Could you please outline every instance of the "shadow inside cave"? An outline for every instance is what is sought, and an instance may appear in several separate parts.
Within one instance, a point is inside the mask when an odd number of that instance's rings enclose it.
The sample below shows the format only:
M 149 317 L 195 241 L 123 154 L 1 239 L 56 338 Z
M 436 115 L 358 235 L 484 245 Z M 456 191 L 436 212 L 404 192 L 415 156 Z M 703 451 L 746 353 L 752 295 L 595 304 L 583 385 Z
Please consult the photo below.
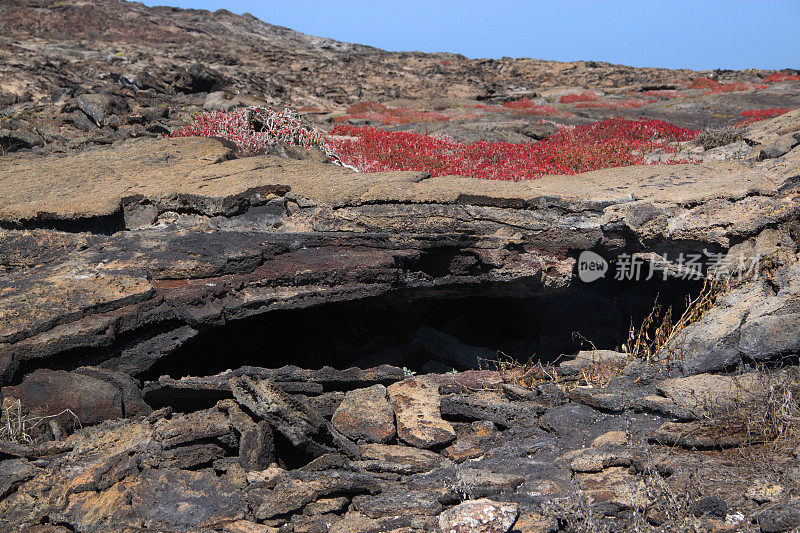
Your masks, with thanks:
M 625 342 L 630 325 L 638 326 L 651 311 L 656 301 L 664 308 L 672 307 L 674 316 L 679 316 L 685 307 L 688 297 L 699 292 L 703 282 L 683 280 L 618 281 L 601 279 L 593 283 L 574 282 L 571 287 L 542 295 L 540 285 L 522 281 L 416 290 L 400 290 L 381 296 L 302 309 L 278 310 L 236 321 L 201 333 L 136 377 L 151 381 L 163 375 L 178 377 L 209 375 L 246 365 L 274 368 L 289 364 L 314 370 L 326 365 L 341 369 L 353 366 L 367 368 L 382 364 L 391 364 L 419 372 L 442 372 L 491 366 L 492 361 L 502 357 L 522 362 L 529 361 L 553 362 L 563 354 L 573 354 L 582 348 L 615 349 Z

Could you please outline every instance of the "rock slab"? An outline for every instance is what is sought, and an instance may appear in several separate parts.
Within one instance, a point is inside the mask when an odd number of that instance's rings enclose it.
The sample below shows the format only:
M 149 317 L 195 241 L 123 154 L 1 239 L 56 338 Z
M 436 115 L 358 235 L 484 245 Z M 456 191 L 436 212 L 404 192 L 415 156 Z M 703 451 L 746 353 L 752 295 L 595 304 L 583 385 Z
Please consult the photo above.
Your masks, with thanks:
M 492 501 L 487 499 L 477 500 L 467 501 L 448 510 L 439 515 L 439 527 L 443 533 L 505 533 L 510 531 L 518 516 L 518 504 Z
M 394 413 L 387 399 L 387 391 L 385 386 L 378 384 L 370 387 L 347 392 L 343 401 L 335 411 L 331 420 L 335 428 L 339 430 L 344 436 L 357 441 L 362 440 L 369 443 L 386 443 L 394 437 L 395 433 Z
M 395 413 L 398 437 L 403 441 L 413 446 L 421 448 L 429 448 L 447 444 L 456 438 L 455 428 L 449 423 L 442 419 L 440 411 L 441 400 L 438 390 L 438 385 L 430 380 L 422 378 L 410 378 L 401 382 L 393 384 L 388 387 L 389 397 Z

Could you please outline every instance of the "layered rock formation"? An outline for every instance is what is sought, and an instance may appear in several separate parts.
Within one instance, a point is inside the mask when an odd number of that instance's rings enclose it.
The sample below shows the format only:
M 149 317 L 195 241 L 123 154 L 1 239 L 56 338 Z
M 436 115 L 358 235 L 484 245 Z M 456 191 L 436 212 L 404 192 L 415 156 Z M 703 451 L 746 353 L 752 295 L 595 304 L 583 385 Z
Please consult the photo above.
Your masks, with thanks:
M 588 524 L 602 516 L 626 525 L 631 512 L 657 525 L 695 519 L 712 528 L 727 516 L 737 524 L 793 524 L 791 460 L 780 453 L 770 457 L 788 476 L 747 497 L 752 471 L 685 452 L 672 458 L 659 444 L 707 448 L 751 446 L 777 437 L 762 415 L 796 385 L 793 371 L 754 370 L 753 363 L 773 364 L 797 353 L 797 215 L 798 147 L 774 159 L 769 148 L 794 134 L 797 112 L 751 127 L 752 159 L 691 165 L 629 167 L 515 183 L 411 173 L 359 174 L 334 165 L 269 156 L 235 158 L 230 147 L 212 138 L 137 140 L 66 156 L 7 155 L 1 158 L 2 277 L 0 357 L 11 440 L 0 441 L 3 521 L 10 526 L 48 522 L 83 531 L 146 527 L 174 531 L 424 531 L 472 520 L 505 530 L 550 531 L 573 520 Z M 310 337 L 326 322 L 349 324 L 336 315 L 363 307 L 361 318 L 388 304 L 411 316 L 419 299 L 462 302 L 464 297 L 517 298 L 533 306 L 574 299 L 591 285 L 577 279 L 576 256 L 587 249 L 619 263 L 622 254 L 662 263 L 680 252 L 721 253 L 730 261 L 757 255 L 769 260 L 758 278 L 743 277 L 656 356 L 656 366 L 616 352 L 585 352 L 551 370 L 540 367 L 410 376 L 398 366 L 311 370 L 281 364 L 307 360 L 318 366 L 410 361 L 408 354 L 425 346 L 426 369 L 475 367 L 497 347 L 474 345 L 456 329 L 417 324 L 386 341 L 371 339 L 348 358 L 333 349 L 345 333 L 316 344 L 330 350 L 302 354 L 303 338 L 280 339 L 302 308 L 320 310 L 304 327 Z M 686 489 L 698 469 L 713 478 L 723 473 L 732 480 L 722 493 L 715 484 L 701 484 L 680 518 L 669 494 Z M 541 327 L 538 347 L 570 333 L 575 323 L 562 323 L 555 306 L 541 311 L 557 318 Z M 244 323 L 254 339 L 246 352 L 213 336 Z M 682 265 L 672 264 L 660 289 L 680 282 Z M 252 365 L 206 377 L 185 377 L 232 366 L 235 361 Z M 612 289 L 594 295 L 614 303 Z M 649 306 L 651 293 L 632 291 Z

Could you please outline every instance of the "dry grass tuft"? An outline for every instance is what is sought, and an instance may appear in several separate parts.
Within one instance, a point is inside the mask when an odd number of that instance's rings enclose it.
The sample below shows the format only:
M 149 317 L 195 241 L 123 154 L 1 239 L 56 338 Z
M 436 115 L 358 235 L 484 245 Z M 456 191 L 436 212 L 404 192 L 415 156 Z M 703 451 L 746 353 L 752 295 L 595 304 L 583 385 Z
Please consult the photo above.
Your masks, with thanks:
M 73 411 L 66 409 L 54 415 L 42 416 L 35 416 L 24 413 L 21 400 L 15 400 L 12 404 L 4 409 L 0 418 L 0 440 L 4 440 L 25 445 L 34 445 L 34 440 L 31 436 L 31 431 L 46 423 L 56 423 L 56 420 L 63 415 L 70 415 L 74 420 L 74 425 L 80 428 L 80 421 Z
M 637 359 L 649 364 L 662 364 L 683 358 L 682 348 L 683 344 L 680 338 L 682 332 L 689 326 L 700 321 L 705 312 L 712 308 L 720 295 L 728 290 L 730 283 L 726 280 L 716 280 L 710 277 L 705 279 L 703 286 L 699 294 L 693 297 L 687 297 L 687 302 L 685 310 L 677 320 L 673 320 L 672 307 L 663 310 L 658 301 L 638 329 L 630 325 L 628 338 L 621 348 L 622 351 Z
M 737 436 L 744 442 L 751 444 L 766 443 L 774 451 L 783 448 L 795 448 L 800 442 L 800 368 L 794 367 L 781 371 L 770 371 L 761 366 L 758 371 L 758 382 L 755 386 L 741 387 L 737 394 L 738 400 L 733 404 L 722 407 L 714 405 L 704 406 L 703 420 L 710 431 L 716 431 L 720 437 L 730 435 Z
M 728 145 L 742 140 L 743 135 L 741 130 L 733 127 L 728 127 L 717 129 L 707 129 L 698 134 L 692 142 L 706 150 Z

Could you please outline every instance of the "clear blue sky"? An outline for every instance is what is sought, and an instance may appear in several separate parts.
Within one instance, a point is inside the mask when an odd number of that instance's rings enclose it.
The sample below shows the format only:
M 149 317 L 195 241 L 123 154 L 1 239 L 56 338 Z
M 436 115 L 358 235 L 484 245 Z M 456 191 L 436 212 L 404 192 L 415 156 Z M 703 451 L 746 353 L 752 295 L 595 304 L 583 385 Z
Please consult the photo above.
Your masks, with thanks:
M 635 66 L 703 69 L 722 68 L 739 69 L 752 67 L 765 69 L 800 68 L 800 0 L 459 0 L 282 0 L 148 0 L 145 4 L 214 10 L 223 8 L 236 13 L 248 12 L 269 23 L 291 28 L 307 34 L 370 45 L 393 51 L 456 52 L 473 58 L 526 57 L 559 60 L 598 60 Z

